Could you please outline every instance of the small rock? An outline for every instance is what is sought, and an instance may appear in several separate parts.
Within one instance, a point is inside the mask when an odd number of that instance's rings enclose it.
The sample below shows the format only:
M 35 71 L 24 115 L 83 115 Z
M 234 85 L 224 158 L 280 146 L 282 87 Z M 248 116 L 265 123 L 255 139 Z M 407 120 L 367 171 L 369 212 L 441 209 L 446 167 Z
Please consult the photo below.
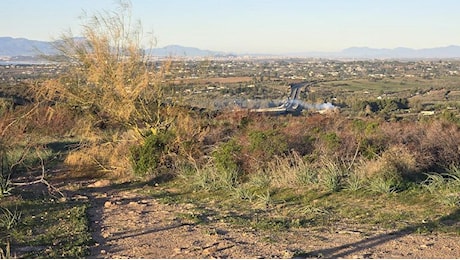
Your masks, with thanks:
M 207 248 L 202 251 L 203 254 L 207 256 L 208 256 L 216 252 L 217 252 L 217 248 L 215 247 L 210 247 L 212 248 Z
M 97 188 L 109 186 L 111 183 L 111 181 L 109 180 L 103 179 L 105 180 L 100 180 L 88 185 L 88 187 L 93 188 Z
M 113 205 L 111 201 L 107 201 L 104 203 L 104 207 L 107 208 L 112 207 L 112 205 Z
M 74 200 L 79 201 L 87 201 L 89 198 L 87 196 L 81 195 L 75 195 L 73 198 Z
M 100 252 L 100 254 L 106 254 L 107 253 L 106 250 L 102 249 Z

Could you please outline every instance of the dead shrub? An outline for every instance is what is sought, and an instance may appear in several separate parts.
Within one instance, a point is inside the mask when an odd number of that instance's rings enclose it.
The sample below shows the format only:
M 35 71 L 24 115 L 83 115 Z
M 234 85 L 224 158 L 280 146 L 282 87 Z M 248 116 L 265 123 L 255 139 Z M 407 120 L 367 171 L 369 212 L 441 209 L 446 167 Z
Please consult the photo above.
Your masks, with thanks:
M 404 180 L 411 178 L 413 174 L 418 173 L 419 169 L 417 165 L 416 156 L 405 147 L 401 145 L 394 145 L 383 152 L 382 155 L 370 160 L 362 160 L 356 171 L 358 175 L 369 181 L 378 180 L 391 183 L 391 185 L 398 186 L 402 184 Z
M 431 157 L 435 168 L 448 169 L 452 165 L 460 165 L 460 133 L 459 128 L 456 124 L 439 121 L 435 121 L 426 126 L 426 135 L 421 141 L 421 152 L 425 154 L 426 157 Z
M 140 136 L 135 130 L 129 130 L 120 135 L 116 133 L 113 135 L 111 140 L 104 142 L 88 142 L 79 146 L 78 148 L 69 152 L 64 161 L 65 165 L 69 166 L 77 171 L 89 171 L 110 172 L 110 177 L 119 178 L 130 176 L 132 172 L 131 163 L 128 156 L 131 146 L 139 144 Z
M 406 122 L 388 123 L 381 126 L 382 130 L 385 134 L 387 142 L 392 145 L 404 145 L 408 150 L 412 152 L 416 159 L 417 164 L 420 171 L 437 171 L 447 169 L 451 164 L 460 165 L 460 132 L 458 126 L 454 123 L 447 122 L 435 119 L 428 122 Z

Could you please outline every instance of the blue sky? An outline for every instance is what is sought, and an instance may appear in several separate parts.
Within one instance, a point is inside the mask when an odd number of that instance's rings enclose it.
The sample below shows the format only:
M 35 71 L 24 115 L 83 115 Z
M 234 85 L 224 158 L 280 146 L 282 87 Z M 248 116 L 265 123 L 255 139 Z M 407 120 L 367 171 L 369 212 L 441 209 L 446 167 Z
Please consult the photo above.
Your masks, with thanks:
M 243 53 L 282 53 L 312 51 L 336 51 L 355 46 L 364 46 L 376 48 L 393 48 L 400 47 L 421 48 L 438 47 L 450 45 L 460 45 L 460 1 L 456 0 L 131 0 L 133 17 L 141 21 L 145 31 L 152 31 L 157 39 L 157 47 L 175 44 L 213 50 Z M 82 22 L 79 18 L 85 10 L 89 14 L 99 11 L 117 9 L 117 0 L 0 0 L 0 36 L 21 37 L 38 40 L 49 40 L 57 38 L 61 32 L 71 29 L 75 35 L 79 34 Z

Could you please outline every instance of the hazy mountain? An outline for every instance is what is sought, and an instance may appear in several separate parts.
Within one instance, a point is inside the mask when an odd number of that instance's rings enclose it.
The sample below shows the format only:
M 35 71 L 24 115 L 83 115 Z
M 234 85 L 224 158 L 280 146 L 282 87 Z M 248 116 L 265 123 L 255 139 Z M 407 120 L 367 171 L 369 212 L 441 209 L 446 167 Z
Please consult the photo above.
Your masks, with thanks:
M 36 56 L 40 54 L 53 54 L 55 51 L 53 47 L 53 42 L 31 40 L 23 38 L 0 37 L 0 56 L 6 57 L 21 56 Z M 152 55 L 157 56 L 176 56 L 195 57 L 204 56 L 202 57 L 216 56 L 229 55 L 223 52 L 204 50 L 198 48 L 190 47 L 186 47 L 178 45 L 170 45 L 160 48 L 154 48 L 150 50 Z
M 46 54 L 50 54 L 54 52 L 54 49 L 51 42 L 31 40 L 23 38 L 0 37 L 0 56 L 37 56 L 43 53 Z
M 445 47 L 419 49 L 403 48 L 403 47 L 392 49 L 381 49 L 365 47 L 353 47 L 345 49 L 339 52 L 313 52 L 291 53 L 280 55 L 279 56 L 313 57 L 324 58 L 368 59 L 424 59 L 447 58 L 460 58 L 460 46 L 452 45 Z M 36 56 L 40 54 L 54 54 L 53 42 L 30 40 L 23 38 L 0 37 L 0 57 L 27 56 Z M 204 57 L 227 56 L 238 56 L 236 55 L 218 51 L 204 50 L 193 47 L 188 47 L 177 45 L 170 45 L 160 48 L 155 48 L 148 50 L 152 55 L 162 57 L 172 56 L 189 57 Z M 240 54 L 246 56 L 260 56 L 260 54 Z
M 192 47 L 188 47 L 177 45 L 170 45 L 160 48 L 155 48 L 151 49 L 151 54 L 154 56 L 159 56 L 163 57 L 170 56 L 196 57 L 203 57 L 218 56 L 227 55 L 223 52 L 214 51 L 208 50 L 203 50 L 198 48 Z

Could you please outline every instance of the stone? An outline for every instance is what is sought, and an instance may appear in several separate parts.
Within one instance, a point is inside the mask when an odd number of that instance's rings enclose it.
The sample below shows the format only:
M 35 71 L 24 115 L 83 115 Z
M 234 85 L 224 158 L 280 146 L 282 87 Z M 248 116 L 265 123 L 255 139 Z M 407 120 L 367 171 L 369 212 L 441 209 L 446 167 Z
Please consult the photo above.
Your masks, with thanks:
M 93 183 L 88 185 L 88 187 L 92 188 L 96 188 L 105 187 L 111 185 L 111 181 L 106 179 L 102 179 L 104 180 L 99 180 Z
M 110 201 L 106 201 L 104 204 L 104 208 L 108 208 L 113 206 L 113 203 Z

